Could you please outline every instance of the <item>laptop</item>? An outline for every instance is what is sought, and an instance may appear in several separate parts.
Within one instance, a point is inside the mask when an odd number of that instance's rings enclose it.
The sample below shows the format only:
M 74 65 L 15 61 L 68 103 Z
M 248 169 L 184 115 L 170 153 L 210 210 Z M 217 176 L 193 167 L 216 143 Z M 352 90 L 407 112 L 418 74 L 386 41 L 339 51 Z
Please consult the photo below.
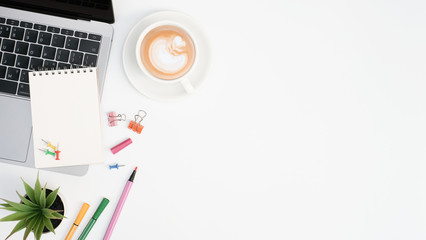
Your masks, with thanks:
M 14 164 L 29 167 L 34 167 L 34 154 L 30 103 L 31 95 L 28 82 L 28 73 L 36 70 L 78 68 L 87 66 L 98 67 L 99 93 L 102 94 L 113 32 L 112 24 L 114 20 L 113 10 L 111 0 L 0 0 L 0 164 Z M 83 175 L 87 173 L 89 166 L 71 166 L 73 167 L 49 168 L 48 170 L 74 175 Z

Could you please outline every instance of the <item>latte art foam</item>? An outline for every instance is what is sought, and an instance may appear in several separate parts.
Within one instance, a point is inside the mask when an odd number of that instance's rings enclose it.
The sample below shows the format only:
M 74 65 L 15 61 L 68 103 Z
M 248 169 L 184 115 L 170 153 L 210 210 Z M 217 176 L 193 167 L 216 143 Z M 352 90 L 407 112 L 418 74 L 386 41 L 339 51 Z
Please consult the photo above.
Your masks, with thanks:
M 166 80 L 171 80 L 176 79 L 186 74 L 190 69 L 193 64 L 195 56 L 195 49 L 191 37 L 183 30 L 175 26 L 165 25 L 152 29 L 145 37 L 141 45 L 141 60 L 147 70 L 156 77 Z

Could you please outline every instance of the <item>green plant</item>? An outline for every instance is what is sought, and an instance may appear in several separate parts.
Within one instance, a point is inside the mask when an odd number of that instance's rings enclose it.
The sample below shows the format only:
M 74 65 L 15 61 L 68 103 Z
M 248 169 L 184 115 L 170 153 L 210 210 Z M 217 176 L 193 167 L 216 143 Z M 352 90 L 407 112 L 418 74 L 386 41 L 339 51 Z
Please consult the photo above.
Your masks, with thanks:
M 37 179 L 34 188 L 32 188 L 22 179 L 25 188 L 26 196 L 23 196 L 17 193 L 21 201 L 18 203 L 2 199 L 6 203 L 0 204 L 3 209 L 15 212 L 1 219 L 0 221 L 18 221 L 18 222 L 12 231 L 6 238 L 6 240 L 15 233 L 24 229 L 25 231 L 23 239 L 26 240 L 30 233 L 33 232 L 35 239 L 40 240 L 42 233 L 45 228 L 51 232 L 55 233 L 51 220 L 54 219 L 62 219 L 65 217 L 57 211 L 50 208 L 55 201 L 59 190 L 59 187 L 46 196 L 46 184 L 42 189 L 39 179 L 39 175 L 37 175 Z

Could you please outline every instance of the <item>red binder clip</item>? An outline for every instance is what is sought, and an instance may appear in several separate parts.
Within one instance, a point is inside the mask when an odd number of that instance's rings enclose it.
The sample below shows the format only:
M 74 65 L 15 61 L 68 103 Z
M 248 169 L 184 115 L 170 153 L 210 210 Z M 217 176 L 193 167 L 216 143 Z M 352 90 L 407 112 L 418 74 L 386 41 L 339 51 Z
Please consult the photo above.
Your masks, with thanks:
M 118 115 L 114 112 L 110 112 L 108 113 L 107 114 L 108 118 L 108 122 L 110 127 L 117 126 L 117 122 L 120 121 L 125 121 L 126 119 L 126 115 L 124 114 L 118 114 Z
M 128 128 L 139 134 L 141 134 L 141 132 L 144 127 L 144 126 L 140 124 L 144 118 L 145 118 L 147 114 L 144 110 L 140 110 L 136 116 L 135 114 L 135 120 L 130 122 L 128 126 Z M 141 116 L 140 114 L 142 111 L 143 115 Z

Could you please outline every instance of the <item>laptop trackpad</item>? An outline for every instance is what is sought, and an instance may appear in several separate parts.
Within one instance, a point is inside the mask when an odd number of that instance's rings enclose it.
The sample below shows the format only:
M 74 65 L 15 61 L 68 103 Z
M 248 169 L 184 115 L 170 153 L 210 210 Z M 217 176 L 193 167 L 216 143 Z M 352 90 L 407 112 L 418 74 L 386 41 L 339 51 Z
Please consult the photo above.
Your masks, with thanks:
M 0 96 L 0 158 L 14 161 L 25 162 L 30 141 L 31 131 L 32 130 L 31 117 L 30 103 L 29 101 L 13 99 L 14 98 Z

